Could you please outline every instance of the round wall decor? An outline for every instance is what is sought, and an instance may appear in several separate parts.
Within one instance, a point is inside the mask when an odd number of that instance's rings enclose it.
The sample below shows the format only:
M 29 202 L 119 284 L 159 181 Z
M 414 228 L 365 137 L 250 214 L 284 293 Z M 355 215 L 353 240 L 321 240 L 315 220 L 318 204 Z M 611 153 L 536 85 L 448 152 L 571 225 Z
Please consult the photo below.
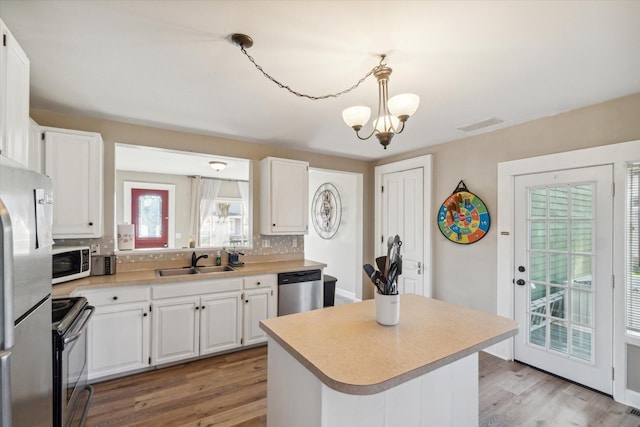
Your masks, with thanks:
M 336 187 L 330 183 L 324 183 L 318 187 L 312 200 L 311 213 L 312 221 L 314 228 L 319 236 L 324 239 L 331 239 L 337 232 L 340 225 L 342 209 L 340 196 Z
M 440 230 L 445 237 L 455 243 L 462 244 L 471 244 L 476 242 L 483 238 L 489 230 L 490 224 L 490 217 L 486 206 L 482 200 L 474 194 L 468 191 L 463 181 L 460 181 L 456 189 L 443 203 L 438 213 L 438 225 Z

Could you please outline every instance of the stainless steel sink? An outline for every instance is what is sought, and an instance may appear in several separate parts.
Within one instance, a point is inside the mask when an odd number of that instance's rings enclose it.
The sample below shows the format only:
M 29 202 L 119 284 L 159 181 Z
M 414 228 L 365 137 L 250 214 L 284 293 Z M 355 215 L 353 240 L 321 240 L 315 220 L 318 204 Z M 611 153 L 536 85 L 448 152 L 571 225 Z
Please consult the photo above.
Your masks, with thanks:
M 161 269 L 157 270 L 157 275 L 163 277 L 180 276 L 202 274 L 210 274 L 233 271 L 237 271 L 235 269 L 229 266 L 210 266 L 206 267 L 195 267 L 197 268 L 189 267 L 179 268 Z
M 158 275 L 163 277 L 172 276 L 177 276 L 190 275 L 199 274 L 199 272 L 196 268 L 190 267 L 180 268 L 161 269 L 157 270 Z
M 216 273 L 223 272 L 236 271 L 235 269 L 227 265 L 223 266 L 215 266 L 201 267 L 197 267 L 197 270 L 202 274 Z

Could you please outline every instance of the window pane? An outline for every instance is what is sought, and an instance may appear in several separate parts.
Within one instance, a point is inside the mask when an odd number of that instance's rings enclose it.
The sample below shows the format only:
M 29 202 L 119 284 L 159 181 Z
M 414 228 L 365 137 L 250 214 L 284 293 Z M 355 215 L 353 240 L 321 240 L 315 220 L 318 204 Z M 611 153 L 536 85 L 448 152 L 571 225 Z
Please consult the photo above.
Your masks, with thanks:
M 530 215 L 532 218 L 537 217 L 543 217 L 543 218 L 547 216 L 547 189 L 535 189 L 530 191 Z
M 627 252 L 628 256 L 626 262 L 627 272 L 626 295 L 626 320 L 627 328 L 632 331 L 640 332 L 640 217 L 639 213 L 640 171 L 640 164 L 635 164 L 630 166 L 628 170 L 627 181 Z
M 546 347 L 546 318 L 542 316 L 532 315 L 530 317 L 530 328 L 529 341 L 530 343 L 544 347 Z
M 588 361 L 592 361 L 592 347 L 593 345 L 592 340 L 593 338 L 592 331 L 582 328 L 577 328 L 573 327 L 571 333 L 571 355 L 578 358 Z
M 549 256 L 549 279 L 550 283 L 555 284 L 561 284 L 566 285 L 567 283 L 568 258 L 566 254 L 560 254 L 551 253 Z
M 557 187 L 555 188 L 549 188 L 549 217 L 568 217 L 568 187 Z
M 531 249 L 535 249 L 546 250 L 546 222 L 542 221 L 532 221 L 530 227 L 531 227 L 530 234 L 530 240 L 531 238 L 530 247 Z
M 563 353 L 567 353 L 568 342 L 567 337 L 568 335 L 567 330 L 567 326 L 565 322 L 555 321 L 550 322 L 550 349 Z
M 567 305 L 567 292 L 566 288 L 562 287 L 554 287 L 552 286 L 550 291 L 549 302 L 550 308 L 550 312 L 551 316 L 562 319 L 566 319 L 566 312 L 565 308 Z
M 592 218 L 592 184 L 587 184 L 585 185 L 575 186 L 571 188 L 571 216 L 574 218 Z
M 593 302 L 593 296 L 592 292 L 573 289 L 571 292 L 571 318 L 572 322 L 579 323 L 586 326 L 593 326 L 592 306 Z
M 546 292 L 547 286 L 539 284 L 531 283 L 530 286 L 530 311 L 540 314 L 546 314 Z
M 546 256 L 544 252 L 530 252 L 530 281 L 536 281 L 545 282 L 547 281 L 546 270 Z
M 573 221 L 571 225 L 571 250 L 575 252 L 582 252 L 591 253 L 592 249 L 592 221 Z
M 136 231 L 138 238 L 157 238 L 162 237 L 162 197 L 155 195 L 145 195 L 138 198 L 138 218 L 137 222 L 138 226 Z
M 565 251 L 568 250 L 568 221 L 549 221 L 549 250 L 561 250 Z
M 574 255 L 572 258 L 572 282 L 573 286 L 578 286 L 588 288 L 592 288 L 592 257 L 588 256 Z

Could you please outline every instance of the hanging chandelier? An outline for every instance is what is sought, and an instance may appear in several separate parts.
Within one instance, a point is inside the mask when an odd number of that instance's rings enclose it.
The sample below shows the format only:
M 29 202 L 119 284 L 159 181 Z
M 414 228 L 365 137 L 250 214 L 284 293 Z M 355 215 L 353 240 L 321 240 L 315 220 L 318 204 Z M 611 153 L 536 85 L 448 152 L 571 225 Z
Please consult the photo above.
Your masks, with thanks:
M 264 76 L 280 87 L 299 97 L 315 100 L 331 98 L 336 98 L 355 89 L 370 76 L 374 75 L 378 82 L 378 110 L 371 132 L 365 137 L 361 136 L 360 131 L 370 118 L 371 109 L 365 106 L 356 106 L 345 109 L 342 113 L 343 119 L 348 126 L 352 127 L 360 140 L 366 140 L 375 135 L 385 150 L 394 135 L 403 132 L 406 122 L 410 116 L 414 114 L 419 105 L 419 96 L 414 94 L 401 94 L 388 99 L 388 88 L 389 76 L 393 70 L 384 63 L 385 55 L 381 55 L 380 63 L 369 71 L 368 73 L 352 86 L 339 92 L 325 95 L 317 96 L 308 95 L 294 90 L 280 82 L 264 71 L 262 67 L 245 50 L 253 46 L 253 39 L 248 35 L 236 33 L 231 35 L 231 40 Z

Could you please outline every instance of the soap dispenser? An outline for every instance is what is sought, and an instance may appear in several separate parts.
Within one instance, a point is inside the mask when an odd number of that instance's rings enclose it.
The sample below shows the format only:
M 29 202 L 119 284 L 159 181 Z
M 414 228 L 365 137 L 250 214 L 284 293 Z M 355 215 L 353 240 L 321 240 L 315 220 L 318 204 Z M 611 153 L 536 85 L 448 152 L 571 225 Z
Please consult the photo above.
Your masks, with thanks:
M 216 266 L 220 266 L 221 264 L 221 252 L 219 251 L 217 251 L 217 255 L 215 260 L 215 264 Z

